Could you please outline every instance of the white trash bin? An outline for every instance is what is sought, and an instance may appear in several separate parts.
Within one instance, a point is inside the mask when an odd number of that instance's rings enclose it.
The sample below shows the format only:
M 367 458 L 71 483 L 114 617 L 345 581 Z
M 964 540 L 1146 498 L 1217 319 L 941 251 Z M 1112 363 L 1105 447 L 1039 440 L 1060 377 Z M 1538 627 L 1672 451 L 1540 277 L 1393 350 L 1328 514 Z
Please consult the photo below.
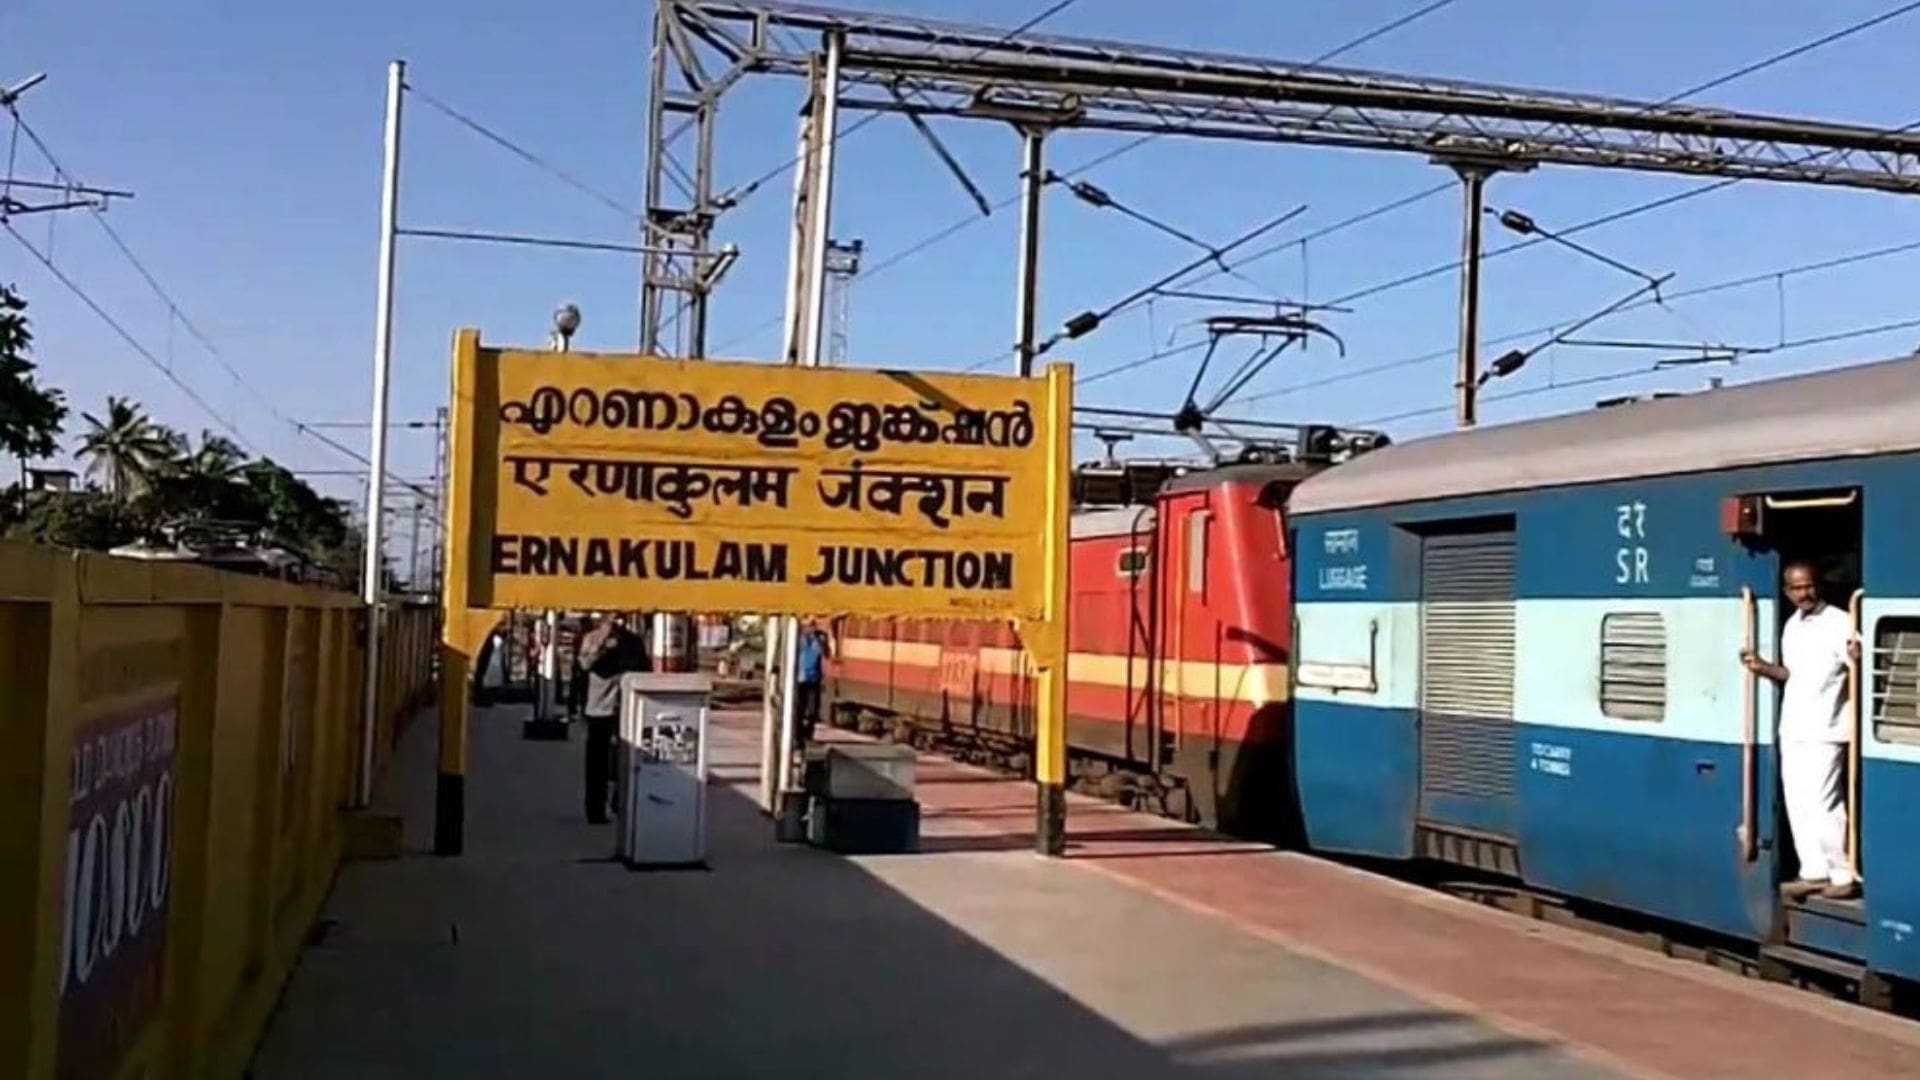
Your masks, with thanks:
M 628 867 L 699 866 L 706 863 L 706 793 L 709 764 L 707 745 L 711 677 L 703 673 L 633 673 L 622 676 L 617 753 L 620 787 L 617 809 L 617 855 Z

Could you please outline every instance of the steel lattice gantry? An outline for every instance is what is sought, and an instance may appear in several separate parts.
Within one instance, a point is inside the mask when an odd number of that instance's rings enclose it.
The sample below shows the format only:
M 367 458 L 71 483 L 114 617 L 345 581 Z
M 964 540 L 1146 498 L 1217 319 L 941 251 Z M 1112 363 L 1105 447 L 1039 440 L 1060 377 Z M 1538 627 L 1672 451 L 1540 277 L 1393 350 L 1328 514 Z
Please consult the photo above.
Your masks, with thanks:
M 811 84 L 797 142 L 783 359 L 807 366 L 821 362 L 835 152 L 840 108 L 934 116 L 981 117 L 1012 123 L 1023 132 L 1021 239 L 1013 352 L 1019 374 L 1031 373 L 1043 139 L 1048 131 L 1076 128 L 1420 153 L 1457 169 L 1466 192 L 1458 401 L 1461 423 L 1474 423 L 1480 192 L 1489 173 L 1556 164 L 1847 186 L 1895 192 L 1920 192 L 1920 136 L 1852 126 L 1593 96 L 1572 95 L 1034 33 L 764 0 L 656 0 L 649 103 L 641 346 L 652 352 L 705 356 L 708 302 L 727 255 L 712 250 L 712 232 L 720 215 L 778 170 L 738 191 L 715 191 L 714 146 L 719 100 L 749 73 L 799 76 Z M 793 635 L 788 619 L 781 669 L 783 713 L 763 720 L 763 774 L 784 792 L 791 758 Z M 1064 777 L 1042 776 L 1037 844 L 1051 855 L 1064 850 Z
M 714 191 L 713 146 L 716 107 L 727 88 L 751 72 L 819 78 L 822 35 L 839 36 L 841 108 L 984 117 L 1037 109 L 1060 116 L 1054 126 L 1411 152 L 1505 167 L 1558 164 L 1846 186 L 1894 192 L 1920 192 L 1920 134 L 1631 100 L 1286 63 L 1276 60 L 1032 33 L 790 3 L 657 0 L 649 124 L 646 244 L 662 250 L 648 256 L 643 304 L 643 344 L 669 349 L 669 329 L 695 356 L 703 351 L 710 233 L 734 196 Z

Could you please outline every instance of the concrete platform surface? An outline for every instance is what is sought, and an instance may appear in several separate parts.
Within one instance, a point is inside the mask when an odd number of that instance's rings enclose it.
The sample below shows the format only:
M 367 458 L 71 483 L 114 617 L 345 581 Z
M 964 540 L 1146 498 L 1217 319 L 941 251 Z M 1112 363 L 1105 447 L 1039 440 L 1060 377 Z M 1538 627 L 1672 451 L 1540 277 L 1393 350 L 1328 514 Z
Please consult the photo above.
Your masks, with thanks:
M 848 859 L 772 841 L 772 826 L 754 805 L 758 716 L 732 715 L 714 737 L 716 780 L 711 797 L 712 865 L 708 871 L 631 872 L 610 861 L 611 829 L 586 825 L 579 810 L 582 743 L 522 742 L 517 711 L 501 709 L 476 716 L 469 793 L 468 854 L 451 860 L 424 854 L 346 866 L 256 1060 L 256 1077 L 951 1077 L 1140 1078 L 1604 1076 L 1643 1070 L 1547 1028 L 1477 1015 L 1474 1004 L 1356 973 L 1322 950 L 1288 944 L 1277 930 L 1185 893 L 1179 866 L 1286 858 L 1075 802 L 1076 859 L 1044 861 L 1029 852 L 1030 787 L 935 760 L 922 767 L 928 851 L 918 855 Z M 422 723 L 408 735 L 384 796 L 405 812 L 411 849 L 430 838 L 433 728 Z M 1328 904 L 1294 891 L 1252 898 L 1255 908 Z M 1425 908 L 1385 892 L 1402 911 Z
M 1471 1016 L 1493 1030 L 1633 1075 L 1680 1077 L 1920 1077 L 1920 1024 L 1785 986 L 1754 980 L 1575 929 L 1534 921 L 1322 859 L 1215 836 L 1194 828 L 1075 796 L 1070 799 L 1067 864 L 1233 928 L 1249 939 L 1315 958 L 1456 1016 Z M 1031 787 L 924 754 L 919 773 L 926 851 L 1032 851 L 1034 818 Z

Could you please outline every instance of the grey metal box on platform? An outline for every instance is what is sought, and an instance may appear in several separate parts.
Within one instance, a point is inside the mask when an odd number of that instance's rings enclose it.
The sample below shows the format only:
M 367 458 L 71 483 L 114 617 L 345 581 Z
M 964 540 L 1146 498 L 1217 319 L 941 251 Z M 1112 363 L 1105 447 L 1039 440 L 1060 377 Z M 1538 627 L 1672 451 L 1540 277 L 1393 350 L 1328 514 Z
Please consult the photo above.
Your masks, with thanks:
M 802 787 L 806 798 L 805 840 L 815 846 L 846 854 L 884 854 L 914 852 L 919 846 L 919 809 L 915 794 L 915 751 L 911 747 L 889 744 L 842 744 L 810 749 L 806 754 Z
M 837 800 L 912 800 L 915 796 L 915 772 L 916 754 L 913 747 L 893 744 L 848 744 L 827 746 L 808 753 L 802 787 L 810 794 Z
M 628 867 L 705 865 L 707 854 L 708 721 L 712 678 L 705 674 L 670 673 L 635 673 L 622 676 L 616 757 L 620 784 L 616 831 L 618 856 Z
M 807 816 L 807 840 L 811 845 L 842 854 L 903 854 L 919 850 L 919 804 L 913 799 L 837 799 L 815 795 L 809 797 Z

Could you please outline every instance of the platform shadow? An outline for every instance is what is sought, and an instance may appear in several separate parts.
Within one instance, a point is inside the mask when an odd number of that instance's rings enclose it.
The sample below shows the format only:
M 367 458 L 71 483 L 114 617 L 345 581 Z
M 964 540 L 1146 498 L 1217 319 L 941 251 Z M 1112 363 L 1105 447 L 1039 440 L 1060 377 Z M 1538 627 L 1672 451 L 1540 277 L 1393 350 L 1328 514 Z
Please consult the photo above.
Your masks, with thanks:
M 1146 828 L 1103 830 L 1069 834 L 1066 857 L 1111 859 L 1180 856 L 1244 855 L 1261 849 L 1249 847 L 1246 843 L 1214 838 L 1187 830 Z M 1028 830 L 970 834 L 959 833 L 923 835 L 919 844 L 922 853 L 959 852 L 989 852 L 1027 850 L 1034 848 L 1034 832 Z
M 1518 1038 L 1464 1032 L 1461 1017 L 1443 1013 L 1382 1013 L 1320 1021 L 1283 1022 L 1234 1028 L 1164 1045 L 1174 1063 L 1192 1074 L 1225 1077 L 1395 1077 L 1433 1075 L 1487 1076 L 1496 1065 L 1521 1065 L 1511 1059 L 1533 1057 L 1537 1064 L 1541 1046 Z M 1565 1075 L 1564 1071 L 1550 1067 L 1517 1070 L 1514 1075 Z M 1350 1045 L 1371 1040 L 1387 1045 Z
M 1495 1075 L 1543 1047 L 1497 1036 L 1452 1015 L 1403 1006 L 1224 1030 L 1160 1045 L 1142 1038 L 918 904 L 856 861 L 799 845 L 779 845 L 746 784 L 709 789 L 710 874 L 648 873 L 580 858 L 605 846 L 610 832 L 557 818 L 577 797 L 581 744 L 520 742 L 507 724 L 475 726 L 469 856 L 353 865 L 343 874 L 326 912 L 338 927 L 305 955 L 251 1076 L 261 1078 L 463 1077 L 842 1078 L 1044 1077 L 1048 1080 Z

